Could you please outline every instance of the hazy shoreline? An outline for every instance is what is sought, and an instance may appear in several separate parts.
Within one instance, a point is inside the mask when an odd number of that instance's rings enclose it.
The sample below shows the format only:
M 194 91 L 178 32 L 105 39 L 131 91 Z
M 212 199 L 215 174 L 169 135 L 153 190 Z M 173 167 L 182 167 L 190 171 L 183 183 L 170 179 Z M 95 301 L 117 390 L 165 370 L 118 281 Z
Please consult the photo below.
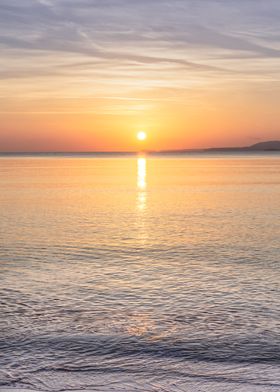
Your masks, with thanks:
M 7 157 L 95 157 L 99 158 L 114 157 L 131 157 L 140 155 L 144 155 L 152 157 L 165 156 L 203 156 L 207 157 L 224 156 L 260 156 L 264 155 L 279 156 L 280 150 L 270 151 L 261 150 L 257 151 L 251 150 L 233 150 L 229 151 L 225 150 L 206 150 L 204 151 L 169 151 L 153 152 L 149 151 L 135 152 L 6 152 L 0 152 L 0 157 L 4 158 Z
M 209 155 L 224 154 L 228 155 L 233 154 L 272 154 L 280 152 L 280 141 L 265 141 L 253 145 L 241 147 L 217 147 L 198 149 L 189 149 L 167 150 L 163 150 L 157 151 L 153 150 L 131 151 L 67 151 L 40 151 L 35 152 L 28 151 L 0 152 L 0 156 L 71 156 L 111 156 L 132 156 L 141 154 L 145 154 L 153 156 L 162 155 L 185 155 L 204 154 Z

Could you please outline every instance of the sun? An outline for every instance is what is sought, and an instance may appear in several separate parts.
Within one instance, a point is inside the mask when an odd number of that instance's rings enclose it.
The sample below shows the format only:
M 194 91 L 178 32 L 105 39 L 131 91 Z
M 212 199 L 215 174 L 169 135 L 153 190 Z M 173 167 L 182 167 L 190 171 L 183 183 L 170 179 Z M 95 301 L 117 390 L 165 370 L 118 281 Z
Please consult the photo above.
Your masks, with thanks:
M 147 136 L 146 132 L 142 131 L 139 131 L 137 134 L 137 139 L 140 141 L 144 141 L 147 137 Z

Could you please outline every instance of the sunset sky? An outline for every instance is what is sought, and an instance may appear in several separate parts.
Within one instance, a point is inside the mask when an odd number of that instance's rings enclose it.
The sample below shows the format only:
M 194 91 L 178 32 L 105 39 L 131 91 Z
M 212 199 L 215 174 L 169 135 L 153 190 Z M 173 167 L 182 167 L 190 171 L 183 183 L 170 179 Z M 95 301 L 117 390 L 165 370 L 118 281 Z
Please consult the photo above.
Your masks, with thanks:
M 246 145 L 261 141 L 280 138 L 279 110 L 280 104 L 280 0 L 31 0 L 0 0 L 0 75 L 1 79 L 0 134 L 0 151 L 114 151 L 137 150 L 140 142 L 135 138 L 138 131 L 148 132 L 144 148 L 157 150 L 219 146 Z

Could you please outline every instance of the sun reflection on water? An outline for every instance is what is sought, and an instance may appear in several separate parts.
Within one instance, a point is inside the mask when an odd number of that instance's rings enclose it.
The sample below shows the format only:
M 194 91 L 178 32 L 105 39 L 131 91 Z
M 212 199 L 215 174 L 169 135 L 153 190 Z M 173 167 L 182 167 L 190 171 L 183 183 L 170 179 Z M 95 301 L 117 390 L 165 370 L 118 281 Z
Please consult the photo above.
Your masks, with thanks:
M 146 188 L 146 158 L 143 157 L 139 157 L 137 160 L 138 174 L 137 181 L 137 185 L 139 190 L 145 190 Z
M 146 167 L 146 158 L 144 157 L 139 157 L 137 160 L 137 187 L 138 191 L 137 196 L 137 207 L 139 211 L 145 210 L 146 206 L 146 186 L 147 188 L 146 175 L 147 170 Z

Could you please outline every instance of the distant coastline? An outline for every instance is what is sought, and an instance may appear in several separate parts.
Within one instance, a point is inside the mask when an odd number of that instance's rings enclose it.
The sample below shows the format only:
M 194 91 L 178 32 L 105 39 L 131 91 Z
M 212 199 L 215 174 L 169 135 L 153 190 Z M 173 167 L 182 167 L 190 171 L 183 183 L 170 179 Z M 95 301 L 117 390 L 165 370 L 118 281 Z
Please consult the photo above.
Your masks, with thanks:
M 167 150 L 161 150 L 157 151 L 151 150 L 141 151 L 143 152 L 142 153 L 154 155 L 167 154 L 177 154 L 200 153 L 243 153 L 241 152 L 247 153 L 280 152 L 280 141 L 264 141 L 249 146 L 237 147 L 213 147 L 201 149 L 189 149 Z M 131 151 L 82 151 L 62 151 L 54 152 L 50 151 L 34 152 L 29 151 L 23 152 L 11 151 L 9 152 L 0 152 L 0 156 L 10 156 L 14 155 L 23 156 L 70 156 L 74 155 L 79 156 L 89 156 L 93 155 L 102 156 L 112 156 L 124 155 L 128 156 L 140 154 L 141 152 Z
M 264 141 L 266 142 L 261 142 L 248 146 L 242 147 L 238 147 L 226 148 L 228 147 L 222 148 L 210 148 L 205 151 L 220 151 L 218 150 L 225 151 L 280 151 L 280 141 Z
M 235 152 L 276 152 L 280 151 L 280 141 L 263 141 L 265 142 L 260 142 L 249 146 L 237 147 L 214 147 L 203 149 L 191 149 L 171 150 L 159 151 L 159 153 L 179 153 L 198 152 L 203 153 L 203 152 L 207 153 L 216 152 L 228 153 Z

